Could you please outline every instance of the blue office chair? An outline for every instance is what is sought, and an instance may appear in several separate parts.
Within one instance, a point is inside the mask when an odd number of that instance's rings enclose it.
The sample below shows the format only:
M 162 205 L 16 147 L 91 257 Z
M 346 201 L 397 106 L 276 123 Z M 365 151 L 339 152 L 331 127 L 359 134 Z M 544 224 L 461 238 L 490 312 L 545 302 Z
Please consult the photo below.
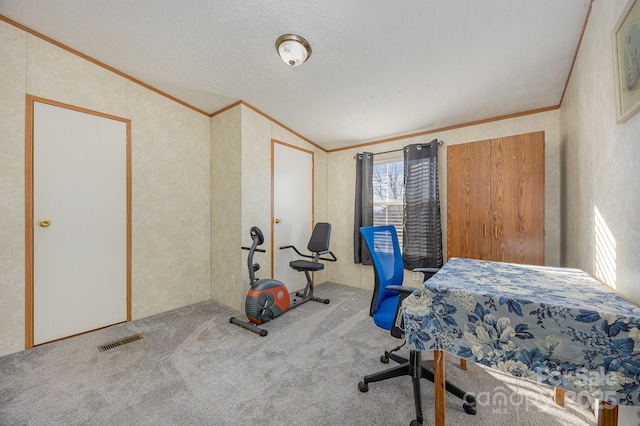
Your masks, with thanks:
M 359 229 L 372 258 L 375 277 L 375 282 L 370 309 L 370 315 L 377 326 L 391 332 L 392 336 L 399 338 L 403 338 L 402 324 L 396 326 L 396 319 L 400 311 L 401 303 L 415 288 L 403 286 L 404 268 L 396 230 L 393 225 L 365 227 Z M 369 383 L 380 381 L 395 377 L 407 375 L 412 377 L 416 415 L 416 419 L 411 422 L 411 426 L 421 425 L 423 420 L 421 407 L 420 378 L 425 378 L 430 381 L 434 381 L 433 360 L 421 361 L 421 356 L 419 351 L 410 350 L 410 359 L 395 354 L 405 343 L 387 352 L 379 359 L 384 363 L 388 363 L 390 358 L 400 365 L 366 376 L 358 385 L 360 392 L 367 392 Z M 445 390 L 464 400 L 463 407 L 468 414 L 476 414 L 476 405 L 475 398 L 447 381 Z M 438 271 L 438 268 L 425 268 L 413 270 L 424 273 L 425 281 Z

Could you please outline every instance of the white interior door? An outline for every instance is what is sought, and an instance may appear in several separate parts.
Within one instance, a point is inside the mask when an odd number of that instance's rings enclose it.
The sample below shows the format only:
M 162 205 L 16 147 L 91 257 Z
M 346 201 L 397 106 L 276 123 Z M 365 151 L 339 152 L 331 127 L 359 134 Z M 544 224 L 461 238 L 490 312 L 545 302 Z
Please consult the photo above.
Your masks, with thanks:
M 286 245 L 293 245 L 303 253 L 307 254 L 307 245 L 312 232 L 313 218 L 313 152 L 283 144 L 273 141 L 273 212 L 274 218 L 273 245 L 273 277 L 285 284 L 290 292 L 303 289 L 306 284 L 305 274 L 294 270 L 289 267 L 289 261 L 301 258 L 292 250 L 280 250 L 279 247 Z
M 127 123 L 87 113 L 34 101 L 33 119 L 33 338 L 35 345 L 125 321 L 127 317 Z

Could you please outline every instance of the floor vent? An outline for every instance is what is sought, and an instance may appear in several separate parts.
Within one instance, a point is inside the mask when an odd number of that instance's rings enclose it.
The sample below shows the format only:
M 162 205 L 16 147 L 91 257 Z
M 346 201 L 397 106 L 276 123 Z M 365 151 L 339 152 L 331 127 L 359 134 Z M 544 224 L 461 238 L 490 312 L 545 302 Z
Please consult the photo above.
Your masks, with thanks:
M 131 336 L 99 346 L 98 345 L 98 350 L 101 352 L 117 347 L 133 342 L 139 340 L 143 339 L 143 336 L 140 334 L 136 334 Z

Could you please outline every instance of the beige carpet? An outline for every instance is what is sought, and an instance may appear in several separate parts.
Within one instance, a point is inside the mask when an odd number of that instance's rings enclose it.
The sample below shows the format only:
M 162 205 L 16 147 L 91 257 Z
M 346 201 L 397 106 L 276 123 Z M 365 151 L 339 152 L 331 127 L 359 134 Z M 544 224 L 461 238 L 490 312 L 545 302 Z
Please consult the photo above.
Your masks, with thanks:
M 230 314 L 241 314 L 214 302 L 204 302 L 152 317 L 120 325 L 0 358 L 0 425 L 292 425 L 408 425 L 414 417 L 411 379 L 406 377 L 370 384 L 368 393 L 358 392 L 357 385 L 364 375 L 386 368 L 378 359 L 383 351 L 400 342 L 374 325 L 367 314 L 371 292 L 325 282 L 316 287 L 316 295 L 332 299 L 329 305 L 310 302 L 265 325 L 270 335 L 260 337 L 228 322 Z M 446 377 L 462 388 L 475 394 L 479 403 L 477 416 L 464 414 L 461 401 L 450 395 L 447 400 L 447 424 L 504 426 L 523 425 L 542 426 L 595 425 L 595 418 L 586 405 L 569 400 L 564 408 L 552 403 L 553 389 L 502 375 L 469 362 L 469 371 L 460 371 L 456 357 L 448 356 Z M 433 424 L 433 387 L 425 379 L 422 390 L 425 425 Z M 140 332 L 145 338 L 102 352 L 96 346 Z

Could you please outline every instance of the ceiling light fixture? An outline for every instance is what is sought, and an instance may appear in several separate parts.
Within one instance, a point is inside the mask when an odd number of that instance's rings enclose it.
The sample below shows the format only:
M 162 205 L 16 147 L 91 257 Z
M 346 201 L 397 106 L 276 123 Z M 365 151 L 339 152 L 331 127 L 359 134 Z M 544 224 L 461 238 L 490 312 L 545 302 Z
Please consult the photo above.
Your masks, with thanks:
M 303 37 L 292 34 L 284 34 L 277 39 L 275 45 L 279 55 L 285 63 L 291 66 L 298 66 L 305 62 L 312 54 L 311 47 L 307 41 Z

